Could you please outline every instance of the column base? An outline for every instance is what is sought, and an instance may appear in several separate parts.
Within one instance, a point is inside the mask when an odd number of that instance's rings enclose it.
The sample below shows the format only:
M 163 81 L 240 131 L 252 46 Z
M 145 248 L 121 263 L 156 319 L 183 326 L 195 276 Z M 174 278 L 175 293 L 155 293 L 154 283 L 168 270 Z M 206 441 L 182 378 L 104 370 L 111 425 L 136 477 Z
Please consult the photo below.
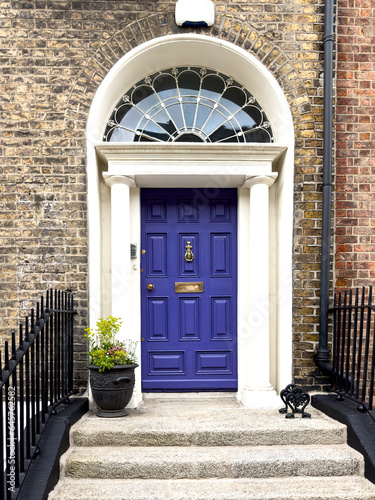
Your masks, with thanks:
M 241 394 L 241 401 L 245 407 L 250 408 L 258 409 L 265 408 L 279 408 L 283 406 L 283 404 L 280 398 L 272 387 L 273 386 L 267 387 L 245 387 Z

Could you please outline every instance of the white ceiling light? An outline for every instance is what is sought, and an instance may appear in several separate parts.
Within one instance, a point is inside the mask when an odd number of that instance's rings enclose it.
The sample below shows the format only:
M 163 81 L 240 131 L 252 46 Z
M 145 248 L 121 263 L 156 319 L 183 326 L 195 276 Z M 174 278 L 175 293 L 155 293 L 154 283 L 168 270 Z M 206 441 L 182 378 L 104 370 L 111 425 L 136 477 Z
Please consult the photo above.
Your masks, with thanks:
M 206 27 L 214 25 L 215 12 L 214 3 L 210 0 L 178 0 L 176 4 L 175 15 L 176 24 L 179 26 L 188 27 Z

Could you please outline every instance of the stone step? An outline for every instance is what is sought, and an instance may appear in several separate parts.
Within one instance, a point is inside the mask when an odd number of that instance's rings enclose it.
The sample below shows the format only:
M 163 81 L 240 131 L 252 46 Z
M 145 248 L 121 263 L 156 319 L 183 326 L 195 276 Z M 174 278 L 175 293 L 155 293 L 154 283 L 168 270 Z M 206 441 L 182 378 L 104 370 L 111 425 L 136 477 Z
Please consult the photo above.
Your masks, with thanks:
M 187 411 L 170 414 L 166 411 L 166 416 L 144 414 L 138 411 L 129 411 L 129 417 L 114 419 L 101 419 L 91 414 L 76 424 L 72 429 L 72 443 L 76 446 L 122 446 L 125 442 L 127 446 L 224 446 L 318 445 L 342 444 L 346 442 L 346 426 L 324 417 L 312 409 L 312 419 L 287 419 L 276 410 L 253 410 L 225 409 L 220 411 L 214 410 Z
M 293 447 L 289 446 L 227 447 L 119 447 L 90 447 L 72 448 L 65 456 L 65 476 L 74 478 L 131 479 L 192 479 L 215 478 L 263 478 L 297 476 L 340 476 L 363 475 L 363 457 L 345 445 L 338 445 L 330 447 L 312 446 Z
M 50 495 L 49 500 L 375 500 L 375 485 L 359 477 L 342 477 L 338 478 L 324 477 L 293 477 L 291 478 L 252 479 L 212 479 L 190 480 L 101 480 L 92 479 L 72 480 L 67 478 L 60 482 L 56 490 Z
M 375 486 L 363 479 L 363 457 L 346 445 L 346 427 L 309 408 L 312 419 L 287 419 L 276 410 L 248 410 L 234 399 L 200 400 L 161 399 L 147 401 L 137 409 L 129 411 L 129 417 L 113 419 L 101 419 L 90 413 L 74 426 L 71 433 L 71 447 L 62 459 L 62 479 L 50 496 L 50 500 L 123 500 L 366 500 L 375 500 Z

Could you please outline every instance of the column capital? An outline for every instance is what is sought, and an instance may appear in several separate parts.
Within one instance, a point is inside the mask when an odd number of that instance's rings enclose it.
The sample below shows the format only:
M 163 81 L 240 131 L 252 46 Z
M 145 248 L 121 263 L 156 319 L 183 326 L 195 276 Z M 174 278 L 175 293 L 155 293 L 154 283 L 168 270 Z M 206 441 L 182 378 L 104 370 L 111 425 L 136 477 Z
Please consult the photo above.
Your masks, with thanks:
M 272 173 L 265 175 L 247 176 L 244 183 L 243 184 L 244 187 L 251 188 L 251 186 L 258 184 L 264 184 L 268 186 L 269 187 L 274 183 L 278 175 L 277 171 Z
M 109 187 L 111 187 L 115 184 L 124 184 L 130 187 L 134 187 L 136 184 L 134 178 L 129 176 L 121 175 L 112 175 L 108 172 L 104 172 L 103 175 L 105 182 Z

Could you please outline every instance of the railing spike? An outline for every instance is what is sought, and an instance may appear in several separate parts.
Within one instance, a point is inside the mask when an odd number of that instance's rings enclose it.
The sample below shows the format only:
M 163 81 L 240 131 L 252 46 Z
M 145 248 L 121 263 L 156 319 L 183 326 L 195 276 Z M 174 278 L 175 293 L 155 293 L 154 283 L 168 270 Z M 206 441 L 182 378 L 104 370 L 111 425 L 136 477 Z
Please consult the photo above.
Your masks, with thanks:
M 29 322 L 28 317 L 25 317 L 25 341 L 28 342 L 29 342 Z
M 19 323 L 19 349 L 23 350 L 23 332 L 22 323 Z
M 14 329 L 11 333 L 12 351 L 12 359 L 16 359 L 16 342 L 15 337 L 15 333 Z
M 9 367 L 9 351 L 8 342 L 6 339 L 5 344 L 4 350 L 5 356 L 5 364 L 4 368 L 7 370 Z

